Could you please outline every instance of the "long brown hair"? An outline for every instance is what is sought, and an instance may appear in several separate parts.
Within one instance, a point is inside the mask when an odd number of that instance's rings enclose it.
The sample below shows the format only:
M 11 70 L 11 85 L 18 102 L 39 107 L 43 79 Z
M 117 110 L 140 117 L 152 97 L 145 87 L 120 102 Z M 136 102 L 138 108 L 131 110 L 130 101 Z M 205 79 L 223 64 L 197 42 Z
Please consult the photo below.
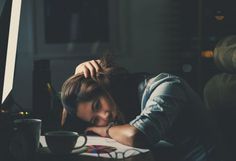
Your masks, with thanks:
M 116 65 L 110 56 L 106 56 L 102 58 L 101 59 L 101 63 L 102 71 L 97 73 L 96 78 L 97 79 L 89 78 L 85 78 L 83 74 L 77 74 L 72 76 L 65 81 L 62 87 L 61 92 L 61 100 L 64 107 L 61 124 L 63 125 L 65 122 L 66 118 L 68 114 L 76 118 L 75 113 L 76 115 L 76 108 L 78 104 L 79 103 L 97 99 L 99 96 L 104 95 L 106 96 L 109 95 L 113 98 L 114 95 L 116 95 L 113 89 L 114 89 L 114 84 L 117 84 L 118 77 L 123 77 L 120 75 L 124 75 L 128 74 L 127 70 L 123 68 Z
M 86 78 L 82 75 L 80 74 L 76 74 L 78 75 L 74 75 L 65 81 L 62 87 L 61 94 L 61 98 L 63 106 L 64 106 L 69 113 L 74 114 L 76 105 L 80 102 L 84 102 L 95 99 L 99 96 L 104 94 L 107 93 L 106 88 L 107 85 L 105 80 L 105 76 L 100 76 L 95 80 L 91 78 Z

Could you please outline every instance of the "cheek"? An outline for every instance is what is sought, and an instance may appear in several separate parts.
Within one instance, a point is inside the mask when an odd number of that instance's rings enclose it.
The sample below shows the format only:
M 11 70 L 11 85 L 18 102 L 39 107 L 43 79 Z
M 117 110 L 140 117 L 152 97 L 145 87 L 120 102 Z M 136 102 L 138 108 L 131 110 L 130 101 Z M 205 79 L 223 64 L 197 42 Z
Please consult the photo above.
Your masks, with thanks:
M 83 120 L 88 122 L 91 118 L 92 117 L 91 104 L 90 102 L 85 102 L 87 103 L 82 103 L 77 106 L 76 115 L 77 117 Z

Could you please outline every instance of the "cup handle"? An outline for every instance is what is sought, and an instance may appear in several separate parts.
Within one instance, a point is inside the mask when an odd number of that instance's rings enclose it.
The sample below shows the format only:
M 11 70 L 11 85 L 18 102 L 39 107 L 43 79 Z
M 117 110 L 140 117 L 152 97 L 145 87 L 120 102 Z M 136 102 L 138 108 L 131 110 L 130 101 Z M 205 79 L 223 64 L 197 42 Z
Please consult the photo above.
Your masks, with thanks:
M 80 137 L 84 137 L 84 142 L 81 146 L 74 148 L 77 149 L 82 148 L 84 145 L 85 147 L 85 145 L 87 142 L 87 138 L 86 134 L 82 134 L 78 136 Z

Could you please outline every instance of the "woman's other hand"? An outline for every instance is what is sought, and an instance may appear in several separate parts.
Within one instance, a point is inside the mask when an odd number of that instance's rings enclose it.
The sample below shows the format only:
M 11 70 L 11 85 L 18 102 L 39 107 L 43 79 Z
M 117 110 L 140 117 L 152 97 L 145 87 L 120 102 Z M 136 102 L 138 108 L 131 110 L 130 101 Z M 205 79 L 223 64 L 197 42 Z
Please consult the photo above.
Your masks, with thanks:
M 148 141 L 146 137 L 143 133 L 133 126 L 128 124 L 123 124 L 125 125 L 118 125 L 110 127 L 107 126 L 103 127 L 89 127 L 84 131 L 88 132 L 89 131 L 95 133 L 100 136 L 105 137 L 109 137 L 113 139 L 122 144 L 129 146 L 141 148 L 148 148 Z
M 87 61 L 83 63 L 80 64 L 76 67 L 75 74 L 83 74 L 85 78 L 86 78 L 90 77 L 95 78 L 97 73 L 102 70 L 102 68 L 100 64 L 101 62 L 101 60 L 97 59 L 98 60 L 93 60 Z
M 106 126 L 104 127 L 89 127 L 84 131 L 88 132 L 89 131 L 95 133 L 100 136 L 104 137 L 108 137 L 106 132 L 107 128 Z

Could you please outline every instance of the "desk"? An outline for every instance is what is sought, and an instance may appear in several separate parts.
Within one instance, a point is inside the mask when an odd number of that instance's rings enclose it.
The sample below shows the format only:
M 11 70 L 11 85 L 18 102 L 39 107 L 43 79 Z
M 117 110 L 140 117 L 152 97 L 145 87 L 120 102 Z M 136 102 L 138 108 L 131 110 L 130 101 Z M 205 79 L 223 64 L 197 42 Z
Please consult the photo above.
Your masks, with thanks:
M 40 139 L 41 145 L 42 143 L 43 148 L 40 149 L 36 157 L 35 161 L 87 161 L 109 161 L 113 160 L 132 161 L 154 161 L 153 157 L 151 153 L 148 149 L 143 149 L 135 148 L 123 145 L 119 143 L 112 139 L 95 136 L 88 136 L 88 140 L 86 145 L 103 145 L 115 147 L 117 149 L 113 152 L 111 152 L 108 154 L 104 153 L 99 155 L 94 153 L 82 153 L 81 150 L 73 150 L 71 154 L 63 156 L 58 156 L 51 153 L 47 147 L 44 136 L 41 136 Z M 75 146 L 79 146 L 79 140 Z M 124 157 L 124 152 L 126 152 L 125 156 Z

